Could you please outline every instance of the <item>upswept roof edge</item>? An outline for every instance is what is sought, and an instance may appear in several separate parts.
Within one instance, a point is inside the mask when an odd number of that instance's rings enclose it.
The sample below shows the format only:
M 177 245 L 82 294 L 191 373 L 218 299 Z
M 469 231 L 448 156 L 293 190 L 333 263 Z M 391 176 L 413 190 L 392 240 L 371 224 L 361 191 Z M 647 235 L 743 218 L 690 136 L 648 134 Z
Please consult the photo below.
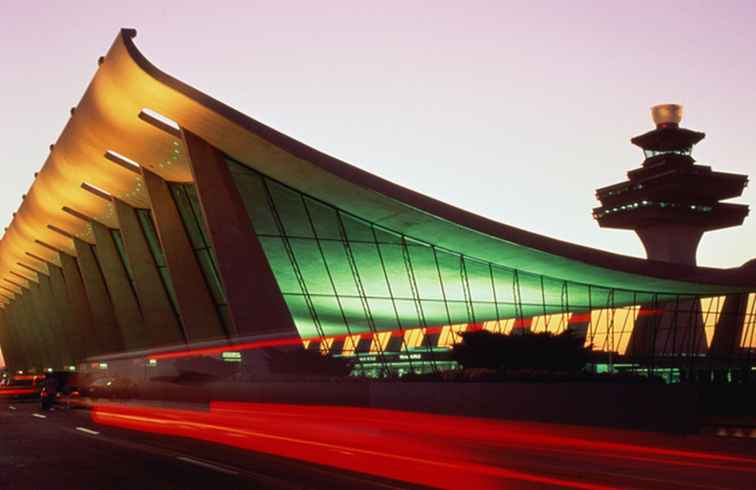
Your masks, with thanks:
M 115 226 L 112 205 L 82 188 L 81 184 L 86 181 L 135 206 L 147 207 L 147 203 L 140 177 L 106 160 L 105 153 L 112 150 L 134 160 L 169 180 L 189 180 L 188 162 L 171 136 L 138 120 L 139 110 L 149 108 L 164 114 L 242 162 L 273 160 L 268 169 L 286 177 L 301 178 L 312 165 L 331 181 L 345 182 L 353 187 L 370 191 L 365 198 L 386 206 L 385 213 L 408 208 L 463 227 L 491 242 L 489 237 L 529 251 L 523 257 L 541 255 L 549 260 L 584 264 L 587 269 L 597 268 L 664 281 L 682 281 L 726 288 L 751 289 L 756 288 L 756 266 L 727 269 L 706 268 L 654 262 L 628 257 L 565 242 L 533 233 L 476 215 L 393 183 L 325 154 L 247 116 L 158 69 L 134 45 L 135 29 L 122 29 L 40 171 L 0 242 L 0 279 L 12 278 L 10 270 L 33 278 L 34 274 L 18 266 L 19 261 L 27 262 L 40 270 L 46 267 L 28 256 L 28 252 L 54 262 L 54 253 L 39 241 L 74 254 L 71 240 L 47 227 L 52 225 L 86 241 L 92 241 L 91 231 L 84 221 L 69 213 L 72 209 L 107 225 Z
M 139 51 L 133 41 L 137 34 L 135 29 L 125 29 L 121 31 L 126 47 L 136 63 L 146 72 L 158 80 L 202 104 L 249 131 L 299 157 L 309 161 L 323 169 L 357 185 L 370 189 L 423 211 L 482 233 L 527 247 L 588 264 L 629 273 L 673 280 L 731 286 L 756 286 L 756 267 L 743 267 L 724 269 L 655 262 L 617 254 L 559 240 L 500 223 L 456 207 L 389 181 L 336 158 L 330 156 L 251 118 L 158 69 Z

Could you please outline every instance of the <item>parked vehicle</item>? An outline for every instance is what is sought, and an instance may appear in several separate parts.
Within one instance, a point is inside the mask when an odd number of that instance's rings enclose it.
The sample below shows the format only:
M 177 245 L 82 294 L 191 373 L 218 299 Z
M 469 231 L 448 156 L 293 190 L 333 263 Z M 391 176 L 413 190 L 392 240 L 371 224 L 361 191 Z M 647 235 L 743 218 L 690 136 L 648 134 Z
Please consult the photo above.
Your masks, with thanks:
M 58 381 L 55 397 L 51 402 L 55 405 L 60 405 L 66 408 L 70 408 L 78 403 L 80 396 L 78 385 L 79 381 L 78 373 L 64 371 L 47 373 L 47 377 L 55 377 Z M 43 387 L 40 393 L 41 398 L 47 397 L 47 389 L 43 382 Z
M 22 400 L 26 399 L 35 400 L 40 397 L 40 393 L 43 387 L 45 376 L 33 374 L 17 374 L 8 378 L 5 385 L 0 390 L 0 394 L 4 393 L 10 399 Z

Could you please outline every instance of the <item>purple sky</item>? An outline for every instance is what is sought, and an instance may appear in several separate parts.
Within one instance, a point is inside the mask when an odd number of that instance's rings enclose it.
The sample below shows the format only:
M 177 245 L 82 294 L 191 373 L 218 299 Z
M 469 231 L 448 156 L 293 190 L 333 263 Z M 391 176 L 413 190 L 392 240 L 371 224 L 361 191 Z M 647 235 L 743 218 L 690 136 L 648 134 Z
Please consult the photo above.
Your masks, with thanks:
M 756 63 L 754 59 L 756 8 L 754 2 L 624 2 L 613 8 L 608 2 L 398 1 L 259 2 L 187 1 L 150 1 L 130 2 L 6 2 L 0 16 L 0 104 L 3 114 L 0 135 L 0 221 L 5 227 L 68 117 L 68 109 L 77 103 L 96 68 L 96 58 L 105 53 L 120 27 L 136 27 L 138 47 L 159 67 L 249 115 L 315 147 L 396 182 L 480 214 L 539 233 L 624 254 L 643 256 L 640 241 L 630 232 L 599 229 L 591 217 L 595 188 L 617 182 L 643 159 L 640 151 L 628 143 L 630 137 L 652 128 L 648 107 L 656 103 L 675 102 L 686 105 L 685 126 L 708 133 L 693 156 L 719 170 L 755 174 Z M 756 255 L 756 217 L 750 217 L 743 227 L 706 234 L 698 253 L 700 265 L 737 266 Z M 739 202 L 754 203 L 754 191 L 748 188 Z

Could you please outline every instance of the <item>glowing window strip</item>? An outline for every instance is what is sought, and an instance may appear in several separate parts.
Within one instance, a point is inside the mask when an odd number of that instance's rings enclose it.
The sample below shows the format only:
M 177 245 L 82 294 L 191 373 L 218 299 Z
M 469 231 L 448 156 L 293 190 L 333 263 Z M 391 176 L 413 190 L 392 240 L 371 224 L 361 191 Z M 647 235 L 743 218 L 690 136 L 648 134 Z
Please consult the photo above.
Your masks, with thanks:
M 332 351 L 331 350 L 334 340 L 332 337 L 326 337 L 328 338 L 323 338 L 320 343 L 320 350 L 321 354 L 328 354 Z
M 700 299 L 700 303 L 704 326 L 704 330 L 706 338 L 707 347 L 710 348 L 716 326 L 722 313 L 726 296 L 717 296 L 719 297 L 703 298 Z
M 492 333 L 503 334 L 509 334 L 512 330 L 517 319 L 512 318 L 510 319 L 506 319 L 490 321 L 483 322 L 483 329 Z
M 756 347 L 756 293 L 749 293 L 748 298 L 747 307 L 745 311 L 742 334 L 741 347 L 748 348 L 752 348 Z
M 572 313 L 568 312 L 534 316 L 532 319 L 530 330 L 535 333 L 542 332 L 560 333 L 566 329 L 569 323 Z
M 612 309 L 600 309 L 591 311 L 591 321 L 586 339 L 586 344 L 593 344 L 593 349 L 600 351 L 613 351 L 622 354 L 626 352 L 640 309 L 639 305 Z
M 460 325 L 456 325 L 446 326 L 442 327 L 438 342 L 438 347 L 451 347 L 456 344 L 462 342 L 462 336 L 458 334 L 464 332 L 467 328 L 467 324 Z
M 370 353 L 377 353 L 384 352 L 388 345 L 390 339 L 392 335 L 392 332 L 380 332 L 373 335 L 370 348 Z
M 354 355 L 361 338 L 360 334 L 345 337 L 344 342 L 343 348 L 341 354 L 344 356 L 352 356 Z
M 406 349 L 415 349 L 421 346 L 424 336 L 425 330 L 421 328 L 411 329 L 405 330 L 404 339 L 404 344 Z

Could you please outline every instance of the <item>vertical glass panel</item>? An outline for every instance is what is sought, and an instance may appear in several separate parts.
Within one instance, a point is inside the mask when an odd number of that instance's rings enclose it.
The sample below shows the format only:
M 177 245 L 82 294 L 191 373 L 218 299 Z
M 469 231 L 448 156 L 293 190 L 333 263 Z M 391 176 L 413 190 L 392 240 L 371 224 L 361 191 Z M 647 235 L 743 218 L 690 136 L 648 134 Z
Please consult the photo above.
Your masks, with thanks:
M 740 346 L 744 348 L 756 348 L 756 293 L 749 293 L 744 318 Z
M 150 210 L 146 209 L 136 209 L 137 215 L 144 235 L 162 281 L 164 287 L 171 303 L 174 313 L 177 314 L 178 308 L 174 287 L 157 233 L 151 214 Z
M 565 282 L 560 280 L 542 276 L 538 276 L 539 287 L 541 296 L 537 301 L 541 306 L 542 314 L 547 314 L 568 311 L 575 306 L 573 295 L 575 288 L 570 288 L 565 292 Z
M 464 302 L 466 299 L 465 289 L 463 286 L 461 271 L 461 257 L 458 255 L 439 250 L 437 251 L 438 267 L 438 271 L 441 277 L 441 283 L 447 301 L 453 301 Z
M 384 299 L 369 297 L 367 302 L 376 330 L 394 330 L 400 328 L 401 324 L 397 317 L 397 316 L 392 299 Z
M 351 241 L 356 241 L 373 242 L 373 232 L 368 223 L 350 215 L 343 213 L 339 213 L 342 222 L 345 230 L 347 238 Z
M 340 225 L 338 216 L 336 210 L 310 198 L 305 197 L 304 200 L 306 209 L 309 213 L 313 225 L 315 229 L 315 233 L 320 239 L 329 240 L 342 240 L 342 234 L 340 231 Z
M 480 261 L 465 258 L 464 262 L 464 266 L 466 273 L 466 278 L 469 285 L 469 291 L 471 299 L 478 302 L 494 302 L 494 297 L 489 272 L 488 264 Z
M 313 237 L 312 226 L 303 203 L 302 196 L 289 188 L 269 179 L 265 179 L 277 213 L 283 223 L 284 231 L 288 237 Z
M 450 317 L 447 311 L 447 306 L 442 300 L 423 300 L 421 302 L 424 315 L 428 326 L 433 326 L 444 325 L 456 322 L 453 317 L 450 321 Z M 463 310 L 464 318 L 461 322 L 466 322 L 466 310 Z
M 278 230 L 274 218 L 267 196 L 262 177 L 257 173 L 240 164 L 229 160 L 229 167 L 232 176 L 242 198 L 246 210 L 251 219 L 254 229 L 257 234 L 268 235 L 278 234 Z
M 363 333 L 370 332 L 370 317 L 363 304 L 359 298 L 351 297 L 341 297 L 340 300 L 342 307 L 345 312 L 351 333 Z
M 214 301 L 218 315 L 227 331 L 231 330 L 230 318 L 227 306 L 225 292 L 218 271 L 217 262 L 209 239 L 196 190 L 193 184 L 169 183 L 169 187 L 188 236 L 209 290 Z
M 523 316 L 528 317 L 533 316 L 543 312 L 543 301 L 541 283 L 541 276 L 519 272 L 518 277 L 520 299 L 522 303 Z
M 512 270 L 494 266 L 489 270 L 489 274 L 492 275 L 492 290 L 495 290 L 497 305 L 502 319 L 510 317 L 504 312 L 506 307 L 513 312 L 511 316 L 513 317 L 517 315 L 514 307 L 515 303 L 513 283 L 514 283 L 514 275 Z
M 700 301 L 701 311 L 703 318 L 703 323 L 707 347 L 711 345 L 712 340 L 716 326 L 719 321 L 726 297 L 727 296 L 719 296 L 717 297 L 701 298 Z
M 426 326 L 421 319 L 416 303 L 411 300 L 396 299 L 395 302 L 400 319 L 401 319 L 402 327 L 407 328 L 413 328 Z
M 437 269 L 435 265 L 434 250 L 429 246 L 407 242 L 407 249 L 415 280 L 417 284 L 418 295 L 421 300 L 434 300 L 443 301 L 443 296 L 441 286 Z
M 122 236 L 120 231 L 115 229 L 111 229 L 110 231 L 116 248 L 122 263 L 127 273 L 129 280 L 133 285 L 134 280 L 134 276 L 132 268 L 125 250 L 125 247 Z
M 355 281 L 355 276 L 349 261 L 345 245 L 339 241 L 325 241 L 320 244 L 336 290 L 336 294 L 356 296 L 360 294 Z M 331 288 L 331 293 L 335 292 Z
M 302 294 L 303 292 L 297 279 L 294 267 L 291 262 L 282 238 L 274 237 L 259 237 L 262 247 L 277 281 L 280 290 L 284 293 Z
M 284 294 L 284 298 L 291 313 L 300 335 L 303 338 L 318 338 L 319 334 L 316 322 L 311 313 L 304 295 L 300 295 Z
M 300 270 L 307 290 L 310 294 L 335 295 L 329 279 L 328 271 L 320 251 L 315 240 L 302 238 L 290 238 L 288 240 L 296 260 L 296 264 Z
M 413 299 L 412 288 L 410 278 L 408 274 L 402 247 L 398 245 L 380 243 L 379 247 L 384 260 L 386 272 L 393 293 L 395 298 L 408 299 Z
M 351 243 L 351 249 L 365 293 L 368 297 L 390 297 L 388 286 L 382 265 L 382 257 L 379 255 L 377 245 L 370 243 Z
M 348 332 L 347 326 L 342 315 L 341 309 L 337 300 L 334 296 L 311 296 L 310 299 L 316 312 L 318 321 L 323 329 L 325 335 L 330 336 L 335 336 L 342 335 Z

